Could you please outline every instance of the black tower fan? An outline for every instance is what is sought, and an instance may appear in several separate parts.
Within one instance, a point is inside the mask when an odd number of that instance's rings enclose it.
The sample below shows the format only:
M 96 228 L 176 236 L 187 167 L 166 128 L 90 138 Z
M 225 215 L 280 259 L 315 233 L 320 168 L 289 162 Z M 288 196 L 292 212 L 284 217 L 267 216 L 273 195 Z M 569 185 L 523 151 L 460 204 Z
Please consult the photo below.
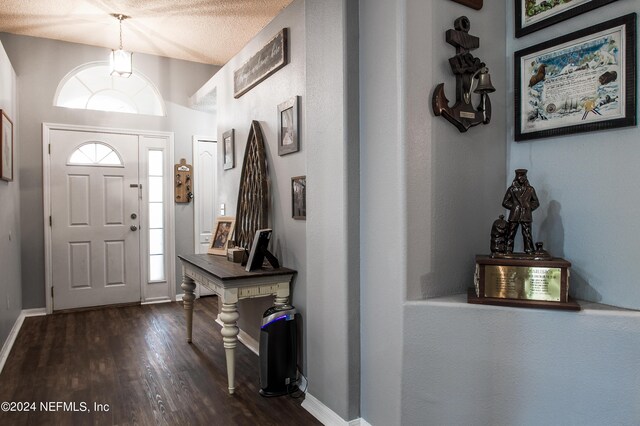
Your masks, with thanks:
M 264 314 L 260 335 L 260 395 L 268 397 L 289 394 L 297 390 L 297 323 L 299 315 L 294 307 L 289 305 L 270 307 Z

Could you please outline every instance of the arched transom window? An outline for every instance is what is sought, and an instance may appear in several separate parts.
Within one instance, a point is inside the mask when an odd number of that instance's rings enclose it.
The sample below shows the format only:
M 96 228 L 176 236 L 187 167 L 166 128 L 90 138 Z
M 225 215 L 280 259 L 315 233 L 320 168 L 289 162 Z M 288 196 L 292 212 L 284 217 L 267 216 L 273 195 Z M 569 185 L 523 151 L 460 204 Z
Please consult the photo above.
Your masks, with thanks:
M 94 62 L 77 67 L 64 77 L 58 86 L 54 100 L 54 106 L 70 108 L 152 115 L 166 116 L 164 102 L 156 86 L 146 77 L 136 70 L 128 79 L 110 75 L 109 64 L 105 62 Z
M 124 166 L 123 162 L 119 154 L 109 145 L 101 142 L 88 142 L 81 145 L 73 151 L 69 158 L 67 163 L 68 165 L 91 166 Z

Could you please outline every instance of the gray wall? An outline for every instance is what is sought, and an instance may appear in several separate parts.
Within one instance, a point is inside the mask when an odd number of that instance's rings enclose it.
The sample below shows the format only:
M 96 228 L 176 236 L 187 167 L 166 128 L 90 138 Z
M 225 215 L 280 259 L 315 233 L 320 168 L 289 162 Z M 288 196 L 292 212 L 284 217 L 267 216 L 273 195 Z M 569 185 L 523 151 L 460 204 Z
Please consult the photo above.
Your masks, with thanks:
M 207 83 L 208 90 L 216 89 L 219 137 L 225 130 L 235 129 L 237 168 L 219 172 L 218 202 L 227 204 L 228 214 L 235 215 L 242 159 L 251 120 L 259 120 L 265 137 L 272 193 L 270 216 L 275 235 L 272 247 L 283 265 L 299 270 L 293 288 L 293 304 L 302 312 L 303 330 L 303 369 L 309 380 L 308 392 L 347 420 L 359 417 L 360 361 L 359 328 L 359 175 L 357 15 L 358 2 L 341 0 L 310 2 L 296 0 L 281 13 Z M 290 30 L 290 63 L 240 98 L 234 100 L 232 92 L 232 72 L 284 26 Z M 301 152 L 281 157 L 277 156 L 277 104 L 295 95 L 301 96 Z M 262 312 L 273 302 L 264 298 L 240 302 L 240 327 L 256 339 Z M 290 177 L 307 174 L 307 221 L 291 220 Z
M 377 212 L 370 226 L 363 226 L 363 250 L 373 242 L 365 236 L 399 217 L 401 232 L 386 244 L 408 258 L 384 259 L 392 265 L 373 260 L 376 253 L 363 254 L 362 310 L 362 417 L 372 424 L 636 424 L 639 414 L 637 393 L 640 377 L 635 366 L 640 345 L 640 313 L 585 303 L 580 313 L 467 305 L 465 296 L 431 297 L 461 292 L 472 284 L 473 254 L 487 252 L 490 223 L 501 211 L 499 204 L 515 167 L 529 167 L 532 181 L 547 206 L 554 199 L 561 205 L 561 220 L 567 208 L 575 210 L 570 220 L 602 227 L 599 216 L 583 209 L 578 213 L 578 205 L 598 205 L 614 180 L 613 164 L 621 164 L 624 171 L 637 157 L 637 129 L 620 130 L 588 136 L 626 145 L 625 151 L 597 149 L 594 139 L 586 148 L 583 135 L 513 145 L 512 130 L 512 51 L 513 1 L 498 5 L 487 1 L 480 12 L 453 3 L 398 0 L 394 5 L 376 7 L 370 3 L 361 8 L 361 28 L 372 28 L 362 32 L 361 56 L 379 54 L 379 64 L 400 63 L 385 69 L 388 80 L 362 74 L 363 112 L 362 137 L 363 164 L 363 187 L 386 160 L 400 163 L 397 173 L 373 183 L 369 195 L 364 187 L 361 202 Z M 454 50 L 444 41 L 444 31 L 451 27 L 453 19 L 464 14 L 471 18 L 471 33 L 480 36 L 481 46 L 475 53 L 488 64 L 496 91 L 491 97 L 494 109 L 492 124 L 462 134 L 429 110 L 430 97 L 434 86 L 443 80 L 451 99 L 454 84 L 446 60 Z M 562 180 L 587 166 L 571 161 L 585 157 L 613 163 L 595 173 L 607 183 L 590 182 L 594 191 L 569 196 Z M 400 95 L 391 109 L 399 105 L 400 117 L 387 119 L 385 125 L 398 126 L 395 134 L 386 134 L 387 146 L 376 136 L 385 129 L 375 112 L 384 99 L 394 100 L 394 96 L 363 95 L 374 89 L 384 92 L 391 84 Z M 568 245 L 568 219 L 561 222 L 565 229 L 562 255 L 573 262 L 587 246 L 601 247 L 606 238 L 599 230 L 586 231 Z M 566 23 L 574 30 L 601 21 L 604 12 L 613 18 L 638 6 L 637 2 L 621 1 Z M 608 249 L 576 268 L 579 277 L 583 268 L 610 270 L 620 262 Z M 633 266 L 618 265 L 619 275 L 607 280 L 608 286 L 631 285 Z M 398 205 L 407 212 L 406 217 L 391 211 L 380 213 L 391 194 L 398 194 Z M 631 217 L 605 227 L 615 236 L 634 228 Z M 548 34 L 518 40 L 518 49 L 553 36 Z M 548 206 L 536 211 L 534 227 L 547 222 Z M 628 243 L 617 255 L 632 257 L 637 251 Z M 381 28 L 383 17 L 397 26 L 386 33 Z M 567 25 L 553 31 L 567 33 Z M 627 211 L 638 210 L 632 202 Z M 553 239 L 553 233 L 539 237 Z
M 22 308 L 22 300 L 20 250 L 21 245 L 20 240 L 20 208 L 19 204 L 20 188 L 20 176 L 18 172 L 18 166 L 22 150 L 19 129 L 19 118 L 17 112 L 16 75 L 2 44 L 0 42 L 0 107 L 14 123 L 14 180 L 10 182 L 0 180 L 0 342 L 4 343 Z
M 215 135 L 215 116 L 189 109 L 187 100 L 218 68 L 213 66 L 141 54 L 134 54 L 134 67 L 154 82 L 166 102 L 167 117 L 159 117 L 87 110 L 75 110 L 51 106 L 58 83 L 70 71 L 83 63 L 105 60 L 108 54 L 107 49 L 57 41 L 2 33 L 0 37 L 18 75 L 18 86 L 21 144 L 22 155 L 19 167 L 21 180 L 20 201 L 21 212 L 23 304 L 23 308 L 37 308 L 45 306 L 44 282 L 44 245 L 42 189 L 42 145 L 41 124 L 45 122 L 174 132 L 176 163 L 181 158 L 192 159 L 192 135 Z M 176 253 L 192 253 L 194 245 L 193 238 L 193 204 L 176 204 Z M 180 266 L 176 269 L 178 292 L 181 279 Z
M 429 324 L 407 322 L 404 312 L 406 301 L 464 292 L 472 281 L 474 254 L 488 250 L 487 236 L 491 223 L 499 213 L 505 175 L 506 152 L 504 131 L 505 123 L 505 14 L 503 5 L 487 2 L 479 12 L 451 2 L 431 2 L 400 0 L 394 2 L 382 1 L 361 3 L 361 39 L 361 152 L 362 184 L 361 198 L 362 326 L 362 417 L 372 424 L 398 424 L 405 415 L 407 403 L 403 400 L 406 386 L 421 370 L 407 370 L 405 363 L 410 355 L 405 346 L 426 344 L 445 345 L 442 341 L 416 342 L 417 330 Z M 461 133 L 443 118 L 434 116 L 430 106 L 434 86 L 443 81 L 451 106 L 455 98 L 455 80 L 447 60 L 455 54 L 455 48 L 445 42 L 445 31 L 453 27 L 453 21 L 462 14 L 471 19 L 471 34 L 480 37 L 480 47 L 472 52 L 487 64 L 498 91 L 491 96 L 493 111 L 492 122 Z M 432 361 L 421 356 L 424 366 Z M 423 408 L 410 406 L 411 411 Z
M 229 170 L 218 169 L 218 203 L 225 203 L 227 215 L 235 216 L 240 179 L 249 130 L 253 120 L 259 121 L 263 133 L 268 165 L 270 198 L 269 222 L 274 232 L 270 248 L 282 265 L 298 271 L 293 284 L 293 305 L 301 311 L 304 319 L 307 295 L 306 275 L 306 222 L 291 218 L 291 177 L 306 175 L 306 157 L 308 148 L 305 129 L 306 96 L 304 80 L 305 66 L 305 40 L 304 1 L 296 1 L 285 9 L 273 20 L 236 55 L 223 66 L 205 86 L 216 89 L 217 99 L 217 120 L 218 140 L 222 140 L 222 133 L 235 128 L 235 145 L 236 167 Z M 233 98 L 233 72 L 268 42 L 279 30 L 289 27 L 289 63 L 238 99 Z M 294 96 L 300 96 L 300 152 L 278 157 L 277 140 L 278 116 L 277 105 Z M 240 318 L 239 327 L 255 339 L 259 339 L 260 322 L 264 311 L 274 303 L 270 298 L 242 300 L 239 304 Z M 222 144 L 219 144 L 219 158 L 222 158 Z
M 634 309 L 640 309 L 638 246 L 640 203 L 637 196 L 628 196 L 638 192 L 636 180 L 637 166 L 640 162 L 639 132 L 637 126 L 615 130 L 596 131 L 568 136 L 542 139 L 521 143 L 510 142 L 508 169 L 525 168 L 530 169 L 529 177 L 541 199 L 541 207 L 535 212 L 534 237 L 547 242 L 552 254 L 563 256 L 572 262 L 571 277 L 571 294 L 577 298 Z M 511 65 L 514 51 L 633 12 L 640 10 L 640 0 L 622 0 L 519 39 L 514 39 L 512 26 L 508 27 L 508 52 Z M 508 133 L 508 140 L 513 141 L 513 113 L 510 108 Z M 513 8 L 510 4 L 508 20 L 513 21 Z M 509 76 L 509 88 L 513 89 L 513 77 Z
M 309 384 L 309 393 L 320 400 L 343 418 L 349 420 L 360 417 L 360 296 L 359 189 L 360 179 L 359 161 L 358 11 L 359 1 L 346 0 L 319 1 L 308 1 L 306 7 L 307 37 L 307 151 L 308 185 L 307 263 L 308 301 L 307 341 Z

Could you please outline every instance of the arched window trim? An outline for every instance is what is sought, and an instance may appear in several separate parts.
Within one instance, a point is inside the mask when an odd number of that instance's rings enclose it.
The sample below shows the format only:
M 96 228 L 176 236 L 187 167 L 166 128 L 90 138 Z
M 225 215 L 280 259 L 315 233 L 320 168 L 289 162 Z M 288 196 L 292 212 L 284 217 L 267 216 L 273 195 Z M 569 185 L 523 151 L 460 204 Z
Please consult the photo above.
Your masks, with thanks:
M 93 62 L 85 63 L 73 69 L 62 78 L 57 87 L 53 100 L 53 106 L 59 106 L 58 101 L 60 94 L 67 83 L 75 78 L 91 93 L 90 97 L 85 102 L 85 110 L 90 98 L 99 92 L 92 92 L 82 80 L 76 78 L 79 73 L 88 69 L 99 66 L 107 66 L 109 65 L 108 61 L 95 61 Z M 152 81 L 136 68 L 134 68 L 133 73 L 147 84 L 147 85 L 134 93 L 125 93 L 125 95 L 129 96 L 133 99 L 142 91 L 149 87 L 159 104 L 161 112 L 161 116 L 166 116 L 166 106 L 163 98 L 158 89 Z M 158 116 L 155 114 L 138 113 L 136 114 L 145 115 L 153 115 Z M 112 90 L 116 90 L 111 83 L 109 86 Z
M 67 160 L 67 166 L 100 167 L 124 167 L 124 163 L 122 157 L 118 151 L 113 147 L 109 144 L 104 142 L 98 141 L 89 141 L 83 143 L 79 145 L 72 151 Z M 80 149 L 88 145 L 100 145 L 104 146 L 110 150 L 110 152 L 101 158 L 94 161 L 80 162 L 72 162 L 71 159 L 75 153 L 80 151 L 82 154 L 86 156 Z M 120 164 L 100 164 L 99 162 L 112 153 L 114 153 L 118 158 Z

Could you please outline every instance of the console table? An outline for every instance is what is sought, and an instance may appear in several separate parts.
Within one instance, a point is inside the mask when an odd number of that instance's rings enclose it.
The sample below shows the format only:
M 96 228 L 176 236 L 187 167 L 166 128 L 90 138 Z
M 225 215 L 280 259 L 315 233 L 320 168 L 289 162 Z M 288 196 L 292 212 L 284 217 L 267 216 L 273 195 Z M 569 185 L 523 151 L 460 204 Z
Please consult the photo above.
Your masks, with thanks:
M 193 307 L 196 284 L 204 286 L 219 296 L 222 302 L 222 306 L 219 317 L 223 324 L 222 333 L 225 350 L 229 393 L 233 395 L 235 387 L 235 349 L 237 345 L 239 330 L 237 326 L 238 315 L 237 304 L 240 299 L 270 296 L 275 296 L 275 305 L 283 305 L 288 304 L 289 300 L 291 280 L 296 271 L 286 268 L 265 268 L 247 273 L 244 267 L 239 264 L 228 261 L 226 257 L 206 254 L 178 255 L 182 265 L 183 281 L 180 287 L 184 290 L 183 303 L 186 317 L 187 333 L 187 342 L 192 343 Z

